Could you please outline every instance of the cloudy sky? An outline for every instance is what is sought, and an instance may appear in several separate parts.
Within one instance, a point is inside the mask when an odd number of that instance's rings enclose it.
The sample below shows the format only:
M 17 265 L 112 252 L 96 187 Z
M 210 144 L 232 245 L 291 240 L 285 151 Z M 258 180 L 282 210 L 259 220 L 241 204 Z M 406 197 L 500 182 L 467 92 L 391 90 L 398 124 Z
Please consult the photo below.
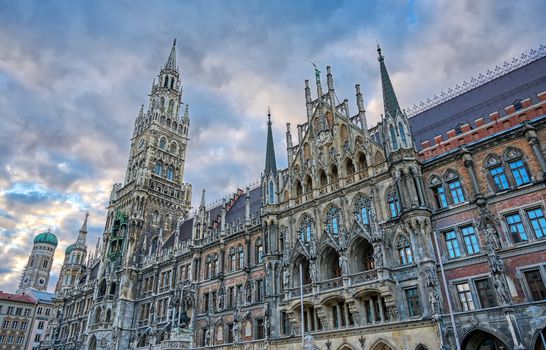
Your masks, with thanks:
M 89 244 L 93 247 L 104 225 L 105 207 L 112 183 L 123 181 L 133 123 L 141 104 L 146 104 L 152 81 L 167 58 L 173 38 L 178 38 L 178 59 L 184 86 L 184 101 L 190 105 L 191 119 L 190 140 L 186 168 L 186 179 L 194 188 L 194 204 L 199 198 L 200 187 L 207 187 L 207 200 L 212 201 L 258 179 L 264 164 L 266 111 L 270 105 L 273 117 L 278 166 L 286 165 L 284 134 L 286 121 L 294 126 L 305 121 L 304 80 L 314 78 L 311 61 L 317 62 L 324 72 L 326 64 L 332 66 L 338 99 L 348 98 L 354 113 L 354 83 L 362 84 L 370 126 L 377 122 L 382 109 L 376 43 L 380 42 L 401 105 L 407 107 L 544 43 L 546 3 L 542 0 L 506 1 L 491 0 L 447 1 L 178 1 L 147 2 L 141 1 L 0 1 L 0 262 L 0 290 L 15 291 L 35 234 L 50 228 L 60 237 L 49 289 L 54 289 L 66 246 L 74 241 L 86 210 L 90 211 Z

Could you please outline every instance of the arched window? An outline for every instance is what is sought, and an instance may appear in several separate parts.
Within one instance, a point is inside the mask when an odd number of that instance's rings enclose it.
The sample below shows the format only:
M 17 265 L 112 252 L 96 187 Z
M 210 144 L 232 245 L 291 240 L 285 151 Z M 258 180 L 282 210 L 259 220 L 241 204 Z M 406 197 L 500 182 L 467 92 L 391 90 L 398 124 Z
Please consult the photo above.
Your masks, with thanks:
M 401 210 L 401 208 L 399 200 L 396 192 L 393 188 L 388 194 L 387 197 L 387 201 L 389 206 L 389 210 L 392 218 L 396 217 L 400 214 Z
M 160 138 L 159 144 L 159 148 L 163 150 L 165 150 L 167 141 L 166 138 L 162 137 L 163 138 Z
M 449 192 L 452 203 L 456 205 L 465 202 L 465 196 L 463 190 L 462 184 L 457 173 L 451 170 L 446 173 L 445 179 L 446 177 L 446 182 Z
M 48 268 L 48 264 L 49 262 L 48 258 L 45 258 L 43 264 L 43 268 Z
M 399 259 L 400 265 L 408 265 L 413 263 L 413 258 L 411 249 L 410 244 L 407 238 L 403 236 L 399 236 L 397 242 L 397 248 Z
M 390 127 L 390 131 L 391 137 L 392 149 L 394 150 L 398 149 L 398 146 L 396 138 L 396 132 L 393 126 L 391 124 Z
M 486 163 L 489 173 L 492 184 L 496 191 L 501 191 L 509 189 L 510 185 L 507 176 L 505 172 L 504 166 L 500 158 L 496 156 L 492 155 L 487 158 Z
M 163 170 L 163 165 L 161 161 L 159 161 L 156 163 L 155 170 L 155 174 L 159 176 L 162 176 Z
M 152 222 L 154 225 L 158 225 L 160 221 L 160 216 L 158 211 L 156 211 L 158 210 L 154 211 L 152 218 Z
M 326 231 L 330 234 L 334 236 L 338 236 L 340 232 L 341 217 L 339 209 L 333 206 L 331 206 L 328 210 L 326 216 Z
M 274 184 L 273 181 L 270 181 L 269 184 L 268 195 L 269 193 L 269 204 L 274 204 L 275 198 L 274 188 Z
M 230 262 L 230 271 L 235 271 L 237 267 L 237 257 L 235 251 L 236 250 L 232 247 L 230 250 L 229 254 Z
M 437 176 L 435 176 L 431 178 L 429 186 L 433 194 L 435 204 L 437 209 L 441 209 L 446 208 L 448 207 L 448 203 L 444 186 L 443 185 L 442 180 Z
M 310 216 L 305 216 L 302 221 L 300 227 L 300 240 L 303 242 L 310 242 L 311 240 L 312 235 L 313 231 L 313 221 Z
M 172 90 L 174 88 L 174 84 L 175 80 L 174 78 L 175 77 L 171 78 L 171 82 L 170 87 Z
M 174 100 L 170 99 L 169 101 L 167 113 L 170 115 L 172 115 L 174 108 Z
M 263 263 L 264 253 L 264 249 L 263 244 L 261 238 L 258 238 L 255 242 L 255 262 L 256 264 L 260 264 Z
M 167 76 L 165 76 L 164 81 L 163 87 L 164 85 L 164 87 L 168 87 L 168 85 L 169 77 Z
M 368 204 L 369 206 L 370 201 L 364 197 L 363 196 L 359 196 L 355 202 L 355 212 L 356 220 L 360 222 L 361 224 L 365 225 L 369 225 Z
M 167 179 L 171 181 L 173 180 L 174 174 L 174 169 L 172 165 L 168 167 L 167 172 Z
M 521 151 L 513 148 L 509 148 L 504 154 L 504 158 L 509 168 L 513 179 L 516 186 L 520 186 L 525 185 L 531 182 L 531 178 L 523 160 L 523 155 Z
M 213 264 L 212 259 L 210 255 L 209 254 L 206 258 L 206 279 L 210 279 L 212 277 L 213 273 Z
M 242 245 L 239 245 L 237 249 L 237 255 L 238 259 L 237 260 L 237 269 L 242 269 L 244 266 L 244 253 Z
M 399 122 L 398 125 L 398 129 L 402 142 L 404 146 L 407 146 L 407 142 L 405 133 L 403 124 L 401 123 L 403 122 Z
M 172 154 L 176 154 L 177 152 L 177 148 L 178 148 L 176 143 L 174 142 L 172 142 L 170 146 L 170 151 Z

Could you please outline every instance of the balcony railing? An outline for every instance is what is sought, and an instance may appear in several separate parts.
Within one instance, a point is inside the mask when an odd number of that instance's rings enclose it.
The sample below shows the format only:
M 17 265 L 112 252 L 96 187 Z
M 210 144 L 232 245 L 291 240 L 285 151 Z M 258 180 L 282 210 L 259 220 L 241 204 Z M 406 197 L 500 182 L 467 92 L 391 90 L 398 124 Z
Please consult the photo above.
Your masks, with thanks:
M 351 285 L 355 285 L 359 284 L 373 281 L 377 280 L 378 277 L 377 270 L 373 269 L 375 270 L 369 270 L 360 272 L 349 276 Z

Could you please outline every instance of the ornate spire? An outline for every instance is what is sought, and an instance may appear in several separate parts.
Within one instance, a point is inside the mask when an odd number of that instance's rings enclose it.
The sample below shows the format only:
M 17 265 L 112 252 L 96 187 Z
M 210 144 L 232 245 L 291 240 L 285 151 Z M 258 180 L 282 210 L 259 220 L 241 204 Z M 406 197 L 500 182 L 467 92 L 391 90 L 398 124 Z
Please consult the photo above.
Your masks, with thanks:
M 384 56 L 382 55 L 382 51 L 378 43 L 377 48 L 378 56 L 378 60 L 380 64 L 380 70 L 382 85 L 384 105 L 385 117 L 394 117 L 397 111 L 401 112 L 401 110 L 395 93 L 388 73 L 384 61 Z
M 81 228 L 79 232 L 78 237 L 76 243 L 78 245 L 85 245 L 86 243 L 87 227 L 87 223 L 89 214 L 88 210 L 85 214 L 85 218 Z
M 190 105 L 186 104 L 184 114 L 182 118 L 182 122 L 189 122 L 189 106 Z
M 267 137 L 266 150 L 265 173 L 266 176 L 270 174 L 271 172 L 276 173 L 277 169 L 276 167 L 276 163 L 272 131 L 271 124 L 272 126 L 270 109 L 268 108 L 268 120 L 267 124 L 268 126 Z
M 172 48 L 169 56 L 164 68 L 167 69 L 173 70 L 177 70 L 176 63 L 176 37 L 173 42 Z
M 202 190 L 201 202 L 200 203 L 200 208 L 205 208 L 205 193 L 206 191 L 204 187 Z

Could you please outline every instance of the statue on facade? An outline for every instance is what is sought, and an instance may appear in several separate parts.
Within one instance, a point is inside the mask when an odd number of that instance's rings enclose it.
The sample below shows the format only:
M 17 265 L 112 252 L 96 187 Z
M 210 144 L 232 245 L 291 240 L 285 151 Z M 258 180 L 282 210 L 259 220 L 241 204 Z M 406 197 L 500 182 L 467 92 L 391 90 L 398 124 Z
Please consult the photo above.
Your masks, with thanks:
M 490 254 L 501 248 L 498 235 L 496 230 L 495 229 L 491 224 L 487 223 L 484 230 L 486 241 L 486 245 L 488 253 L 489 254 Z
M 208 325 L 206 330 L 205 333 L 205 346 L 207 346 L 211 345 L 211 335 L 212 337 L 211 327 L 212 326 Z
M 348 259 L 345 254 L 341 254 L 339 258 L 339 264 L 343 276 L 347 276 L 349 275 L 348 266 Z
M 239 321 L 235 316 L 233 324 L 232 333 L 233 342 L 236 343 L 240 342 L 241 338 L 241 331 Z
M 179 327 L 183 329 L 185 329 L 189 328 L 190 324 L 190 317 L 189 319 L 185 306 L 183 310 L 180 314 L 179 321 Z
M 318 272 L 318 271 L 315 260 L 310 263 L 310 271 L 311 275 L 312 283 L 316 283 L 319 281 Z
M 383 257 L 383 248 L 381 244 L 375 244 L 374 247 L 374 251 L 373 255 L 376 269 L 377 268 L 380 268 L 384 266 Z
M 502 274 L 495 274 L 494 276 L 493 274 L 494 280 L 494 285 L 500 304 L 505 305 L 511 304 L 511 297 L 505 282 Z
M 434 287 L 430 287 L 429 290 L 429 300 L 431 308 L 431 314 L 437 314 L 441 313 L 440 306 L 440 298 L 438 290 Z
M 283 286 L 284 290 L 287 290 L 289 287 L 289 275 L 288 268 L 286 267 L 284 267 L 283 272 Z

